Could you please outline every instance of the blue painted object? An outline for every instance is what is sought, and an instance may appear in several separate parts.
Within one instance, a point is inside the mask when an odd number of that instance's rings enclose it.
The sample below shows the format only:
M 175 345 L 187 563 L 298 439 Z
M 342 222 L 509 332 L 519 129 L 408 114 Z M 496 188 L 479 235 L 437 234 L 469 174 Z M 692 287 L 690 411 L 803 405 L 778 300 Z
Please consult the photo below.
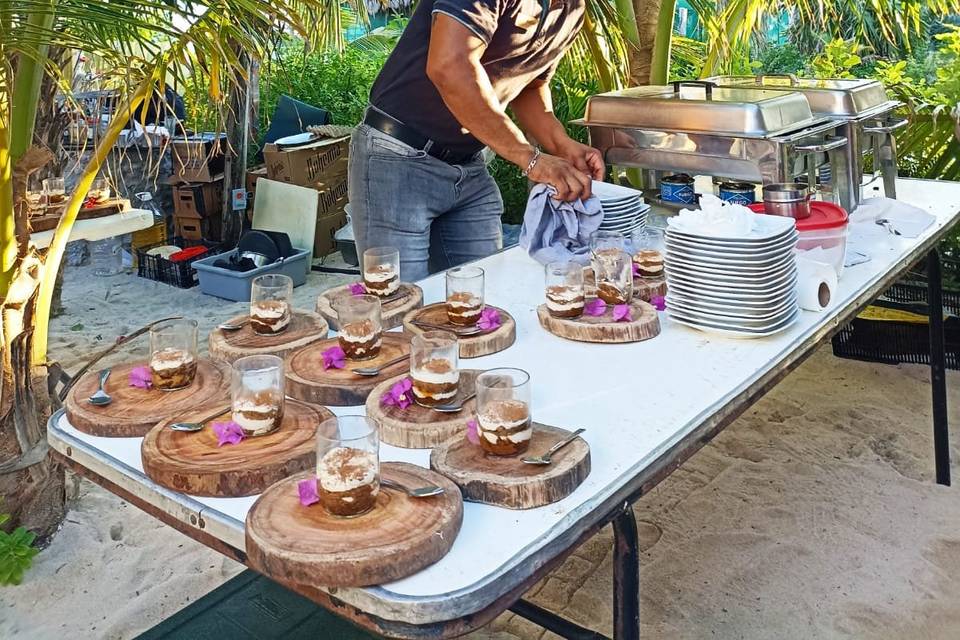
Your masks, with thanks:
M 690 176 L 686 174 L 674 174 L 676 175 L 665 176 L 660 183 L 660 192 L 662 201 L 683 204 L 695 204 L 697 199 L 694 187 L 694 179 Z
M 756 199 L 755 185 L 751 183 L 741 182 L 724 182 L 719 185 L 718 189 L 720 199 L 724 201 L 746 206 L 754 203 Z

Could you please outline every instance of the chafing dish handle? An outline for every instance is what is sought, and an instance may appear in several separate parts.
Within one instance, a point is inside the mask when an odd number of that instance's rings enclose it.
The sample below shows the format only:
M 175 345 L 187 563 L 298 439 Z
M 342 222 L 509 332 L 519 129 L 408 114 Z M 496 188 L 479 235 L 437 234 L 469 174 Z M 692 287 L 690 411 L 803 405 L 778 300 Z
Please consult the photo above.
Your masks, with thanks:
M 887 124 L 874 127 L 864 127 L 863 132 L 871 134 L 889 134 L 905 126 L 909 123 L 909 119 L 902 119 Z
M 843 137 L 828 137 L 823 143 L 808 145 L 799 145 L 793 148 L 797 151 L 809 153 L 820 153 L 832 150 L 845 146 L 847 143 L 847 138 Z
M 705 91 L 705 95 L 708 100 L 712 99 L 712 89 L 717 86 L 715 83 L 709 81 L 697 80 L 683 80 L 681 81 L 676 81 L 672 82 L 674 94 L 679 94 L 683 85 L 696 86 L 703 87 Z
M 764 74 L 757 75 L 755 81 L 758 86 L 762 86 L 765 79 L 770 78 L 782 78 L 789 79 L 791 86 L 797 86 L 799 83 L 799 79 L 795 74 L 789 73 L 770 73 Z

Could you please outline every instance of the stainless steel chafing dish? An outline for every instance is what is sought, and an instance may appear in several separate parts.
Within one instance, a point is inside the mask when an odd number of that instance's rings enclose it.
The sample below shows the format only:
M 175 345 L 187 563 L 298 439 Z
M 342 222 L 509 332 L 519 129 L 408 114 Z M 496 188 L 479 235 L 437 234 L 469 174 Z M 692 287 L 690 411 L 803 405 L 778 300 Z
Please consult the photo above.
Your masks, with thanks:
M 893 132 L 909 123 L 904 119 L 894 119 L 893 112 L 902 103 L 890 99 L 883 85 L 878 81 L 859 79 L 824 79 L 799 78 L 791 74 L 769 74 L 756 76 L 716 76 L 707 80 L 720 87 L 802 93 L 807 99 L 813 114 L 829 117 L 842 122 L 837 134 L 847 138 L 847 181 L 860 186 L 863 182 L 863 156 L 873 149 L 875 168 L 880 168 L 886 197 L 896 198 L 895 183 L 897 176 L 896 140 Z M 856 202 L 860 200 L 861 194 L 859 189 L 855 192 Z
M 608 164 L 653 170 L 656 178 L 663 171 L 716 176 L 765 184 L 789 182 L 826 161 L 830 163 L 833 175 L 848 175 L 843 149 L 848 141 L 836 133 L 840 122 L 828 117 L 815 115 L 803 93 L 716 87 L 712 82 L 686 81 L 667 86 L 639 87 L 592 96 L 588 101 L 584 119 L 575 122 L 589 127 L 591 144 L 602 152 Z M 852 185 L 837 179 L 835 190 L 840 204 L 848 209 L 853 202 Z

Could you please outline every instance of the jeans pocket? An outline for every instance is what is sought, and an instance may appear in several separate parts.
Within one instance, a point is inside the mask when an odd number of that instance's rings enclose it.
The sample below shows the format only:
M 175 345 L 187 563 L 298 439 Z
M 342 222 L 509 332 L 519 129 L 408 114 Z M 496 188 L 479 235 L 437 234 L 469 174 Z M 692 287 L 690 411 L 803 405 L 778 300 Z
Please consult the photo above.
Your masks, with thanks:
M 369 132 L 370 150 L 371 154 L 388 159 L 392 158 L 397 159 L 408 159 L 425 158 L 427 155 L 425 151 L 415 149 L 403 142 L 376 130 L 372 129 Z

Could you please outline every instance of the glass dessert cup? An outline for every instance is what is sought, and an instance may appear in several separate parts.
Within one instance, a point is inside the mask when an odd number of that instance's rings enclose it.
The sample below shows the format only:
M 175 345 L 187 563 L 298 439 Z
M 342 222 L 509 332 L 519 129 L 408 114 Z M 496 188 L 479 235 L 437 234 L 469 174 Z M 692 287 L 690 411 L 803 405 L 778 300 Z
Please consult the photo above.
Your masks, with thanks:
M 251 285 L 250 321 L 252 330 L 259 335 L 273 335 L 281 333 L 287 329 L 291 321 L 291 303 L 293 292 L 293 280 L 288 276 L 280 274 L 267 274 L 254 279 Z
M 358 296 L 344 296 L 335 301 L 335 309 L 338 315 L 338 322 L 340 326 L 338 341 L 347 358 L 351 360 L 366 360 L 376 357 L 380 352 L 382 344 L 382 327 L 380 298 L 372 295 L 362 295 Z
M 268 355 L 256 355 L 237 359 L 232 365 L 231 400 L 232 420 L 243 429 L 244 433 L 249 436 L 260 436 L 272 432 L 280 426 L 283 418 L 285 397 L 284 386 L 284 367 L 282 358 Z
M 487 371 L 478 376 L 476 383 L 477 397 L 477 416 L 478 434 L 481 448 L 488 454 L 498 456 L 513 456 L 526 452 L 532 436 L 532 422 L 530 408 L 531 390 L 529 373 L 520 369 L 502 368 Z
M 457 395 L 460 377 L 458 365 L 459 347 L 456 336 L 452 333 L 444 331 L 429 331 L 414 336 L 411 342 L 411 355 L 410 372 L 414 400 L 421 406 L 430 407 L 451 402 Z
M 53 207 L 57 207 L 63 205 L 66 199 L 64 178 L 49 178 L 42 181 L 43 190 L 48 206 Z
M 559 318 L 576 318 L 582 315 L 585 304 L 585 297 L 583 271 L 582 266 L 574 262 L 553 262 L 546 265 L 545 270 L 545 293 L 547 310 L 551 316 Z
M 153 386 L 159 390 L 170 391 L 186 388 L 194 381 L 198 367 L 197 345 L 198 325 L 197 321 L 181 319 L 166 322 L 153 326 L 150 331 L 150 366 Z
M 599 252 L 607 250 L 613 250 L 626 251 L 627 247 L 626 242 L 626 238 L 620 231 L 604 231 L 598 230 L 591 234 L 589 244 L 591 255 L 595 255 Z
M 378 425 L 376 421 L 365 416 L 355 415 L 345 415 L 327 419 L 319 425 L 317 432 L 317 492 L 322 506 L 330 514 L 341 517 L 355 517 L 368 512 L 375 506 L 380 488 Z
M 632 299 L 633 291 L 632 263 L 630 255 L 623 250 L 609 248 L 611 249 L 600 249 L 592 255 L 591 260 L 597 287 L 597 296 L 606 303 L 614 305 L 627 304 Z
M 363 282 L 367 293 L 383 298 L 389 297 L 397 292 L 400 286 L 400 255 L 398 249 L 391 247 L 368 248 L 363 254 Z
M 87 193 L 87 199 L 92 201 L 97 204 L 102 203 L 110 199 L 112 191 L 109 182 L 106 178 L 98 178 L 93 181 L 91 186 Z
M 659 250 L 653 249 L 640 249 L 632 256 L 632 260 L 636 273 L 642 278 L 652 279 L 662 277 L 664 273 L 664 259 L 662 254 Z
M 452 325 L 461 326 L 471 326 L 476 324 L 480 318 L 484 307 L 484 281 L 485 275 L 483 269 L 475 266 L 466 266 L 449 269 L 446 273 L 446 305 L 448 320 Z

